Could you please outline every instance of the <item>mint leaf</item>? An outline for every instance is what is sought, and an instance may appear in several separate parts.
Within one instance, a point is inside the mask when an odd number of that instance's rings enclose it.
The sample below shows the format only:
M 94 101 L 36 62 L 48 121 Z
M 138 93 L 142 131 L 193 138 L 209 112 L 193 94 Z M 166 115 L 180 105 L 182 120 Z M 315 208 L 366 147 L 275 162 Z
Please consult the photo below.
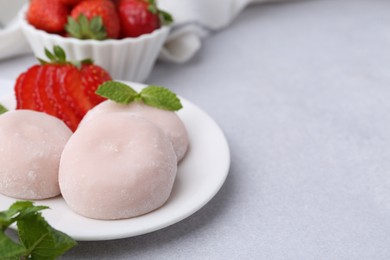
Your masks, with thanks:
M 0 259 L 9 260 L 14 259 L 18 260 L 22 255 L 23 257 L 25 250 L 26 252 L 26 248 L 19 244 L 15 242 L 4 234 L 0 232 Z
M 1 104 L 0 105 L 0 114 L 2 114 L 9 111 L 8 110 L 8 109 Z
M 39 211 L 49 208 L 45 206 L 34 206 L 31 201 L 17 201 L 6 211 L 0 212 L 0 259 L 30 259 L 51 260 L 61 255 L 78 243 L 65 234 L 55 229 L 48 224 Z M 17 223 L 20 244 L 13 241 L 5 235 L 5 229 L 15 222 Z
M 176 111 L 181 109 L 182 105 L 179 98 L 177 97 L 175 93 L 164 87 L 151 85 L 142 90 L 140 93 L 140 96 L 143 102 L 148 105 L 162 109 L 172 111 Z
M 96 94 L 114 101 L 121 104 L 128 104 L 133 101 L 138 97 L 138 93 L 133 89 L 129 86 L 120 82 L 110 81 L 108 81 L 99 86 L 98 90 L 97 88 Z
M 56 230 L 49 225 L 45 220 L 40 213 L 28 215 L 21 220 L 17 222 L 17 225 L 19 232 L 20 239 L 24 245 L 27 249 L 27 255 L 31 255 L 32 259 L 40 259 L 44 260 L 47 259 L 54 259 L 61 255 L 65 252 L 71 248 L 76 245 L 76 242 L 68 236 L 63 233 Z
M 101 96 L 121 104 L 128 104 L 131 102 L 141 100 L 147 105 L 155 107 L 160 109 L 172 111 L 176 111 L 181 109 L 182 105 L 180 100 L 175 93 L 164 87 L 151 85 L 145 88 L 139 93 L 129 86 L 123 83 L 114 81 L 108 81 L 99 86 L 99 87 L 95 93 Z
M 30 201 L 18 201 L 13 204 L 10 207 L 7 211 L 0 212 L 0 229 L 4 231 L 8 227 L 19 219 L 21 219 L 25 216 L 29 214 L 33 214 L 49 207 L 44 206 L 34 206 L 32 202 Z

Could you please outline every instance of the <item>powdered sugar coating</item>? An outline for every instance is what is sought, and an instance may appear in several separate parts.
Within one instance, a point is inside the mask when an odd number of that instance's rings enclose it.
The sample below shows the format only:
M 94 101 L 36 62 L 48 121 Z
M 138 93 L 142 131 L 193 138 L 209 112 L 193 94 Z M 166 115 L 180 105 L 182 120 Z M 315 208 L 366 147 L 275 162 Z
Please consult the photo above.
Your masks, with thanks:
M 109 100 L 108 100 L 98 105 L 88 112 L 82 121 L 81 124 L 101 114 L 105 113 L 122 112 L 136 114 L 146 118 L 155 124 L 162 129 L 165 134 L 169 137 L 173 145 L 175 152 L 177 156 L 177 161 L 180 161 L 184 156 L 188 148 L 189 142 L 187 131 L 183 123 L 176 113 L 171 111 L 164 110 L 152 107 L 144 104 L 140 102 L 134 102 L 127 105 L 119 104 Z
M 47 114 L 30 110 L 18 110 L 8 112 L 0 116 L 0 193 L 12 197 L 20 199 L 43 199 L 53 197 L 59 195 L 60 191 L 58 181 L 58 171 L 61 153 L 72 132 L 61 120 Z
M 67 144 L 62 155 L 59 174 L 59 181 L 62 194 L 69 207 L 77 213 L 87 217 L 99 219 L 119 219 L 133 217 L 147 213 L 163 205 L 170 195 L 176 175 L 177 169 L 176 156 L 170 141 L 159 128 L 149 121 L 139 116 L 120 113 L 102 114 L 80 125 Z

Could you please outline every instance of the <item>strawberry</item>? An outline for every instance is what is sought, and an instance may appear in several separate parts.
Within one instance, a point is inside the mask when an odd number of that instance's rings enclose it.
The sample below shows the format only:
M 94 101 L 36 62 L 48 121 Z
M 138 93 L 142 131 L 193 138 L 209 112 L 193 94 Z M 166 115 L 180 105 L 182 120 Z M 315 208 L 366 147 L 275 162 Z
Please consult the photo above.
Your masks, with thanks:
M 36 78 L 39 71 L 40 66 L 36 65 L 32 67 L 27 71 L 19 76 L 16 82 L 15 89 L 15 95 L 17 99 L 17 109 L 32 109 L 32 110 L 36 109 L 34 90 L 35 86 Z
M 96 91 L 98 86 L 107 81 L 111 80 L 111 77 L 108 72 L 101 68 L 101 67 L 93 65 L 92 63 L 85 63 L 82 65 L 81 72 L 82 78 L 81 82 L 83 91 L 84 91 L 84 95 L 88 97 L 89 102 L 92 104 L 97 104 L 105 100 L 104 99 L 99 95 L 95 94 Z
M 56 0 L 31 0 L 27 13 L 27 19 L 29 23 L 38 29 L 44 30 L 49 33 L 60 33 L 64 31 L 64 27 L 67 21 L 67 17 L 69 12 L 68 7 Z
M 57 0 L 60 2 L 65 5 L 73 7 L 74 6 L 83 0 Z
M 71 12 L 71 18 L 69 18 L 66 26 L 66 30 L 70 36 L 81 39 L 93 39 L 102 40 L 108 38 L 116 39 L 119 37 L 120 29 L 120 25 L 119 20 L 114 3 L 109 0 L 84 0 L 75 6 Z
M 122 31 L 122 37 L 137 37 L 143 34 L 150 33 L 157 29 L 161 27 L 162 24 L 170 24 L 173 20 L 171 15 L 166 12 L 161 10 L 157 8 L 157 3 L 153 0 L 119 0 L 118 5 L 118 10 Z
M 64 51 L 59 46 L 54 46 L 54 54 L 47 50 L 44 50 L 50 61 L 49 62 L 39 59 L 42 65 L 35 65 L 19 76 L 15 85 L 15 93 L 17 101 L 17 109 L 28 109 L 45 112 L 62 120 L 74 131 L 87 111 L 104 100 L 95 94 L 95 92 L 99 85 L 106 81 L 111 80 L 110 75 L 102 68 L 93 64 L 92 60 L 86 60 L 81 62 L 77 66 L 67 61 Z

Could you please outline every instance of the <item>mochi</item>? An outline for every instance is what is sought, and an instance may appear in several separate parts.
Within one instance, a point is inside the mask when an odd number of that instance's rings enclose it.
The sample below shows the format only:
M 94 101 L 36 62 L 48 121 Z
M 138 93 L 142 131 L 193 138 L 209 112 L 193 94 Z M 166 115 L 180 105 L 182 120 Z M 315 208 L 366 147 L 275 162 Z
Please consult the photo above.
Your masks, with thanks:
M 22 199 L 43 199 L 53 197 L 59 195 L 60 191 L 58 181 L 58 172 L 61 153 L 66 143 L 72 134 L 71 130 L 60 120 L 47 114 L 30 110 L 14 110 L 6 113 L 0 116 L 0 193 L 7 196 Z
M 177 157 L 177 161 L 180 161 L 184 156 L 188 148 L 189 142 L 187 131 L 183 123 L 176 113 L 174 112 L 160 109 L 146 105 L 141 102 L 134 102 L 127 105 L 119 104 L 109 100 L 106 101 L 101 103 L 88 112 L 82 121 L 82 125 L 86 121 L 87 121 L 96 116 L 104 113 L 121 112 L 136 114 L 146 118 L 155 124 L 162 129 L 164 133 L 168 136 L 172 143 Z
M 138 216 L 154 210 L 163 205 L 169 197 L 173 186 L 177 171 L 177 165 L 176 156 L 172 144 L 167 136 L 154 124 L 140 116 L 122 113 L 108 113 L 94 117 L 80 125 L 65 147 L 61 159 L 59 173 L 59 181 L 61 192 L 65 201 L 73 211 L 86 217 L 97 219 L 120 219 Z

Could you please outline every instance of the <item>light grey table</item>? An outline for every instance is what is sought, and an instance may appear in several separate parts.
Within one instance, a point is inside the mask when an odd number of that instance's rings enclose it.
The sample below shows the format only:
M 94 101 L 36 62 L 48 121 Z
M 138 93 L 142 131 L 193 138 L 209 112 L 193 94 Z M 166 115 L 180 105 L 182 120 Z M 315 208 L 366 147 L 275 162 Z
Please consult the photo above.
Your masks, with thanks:
M 390 0 L 330 0 L 326 1 L 304 1 L 252 6 L 244 11 L 230 27 L 215 33 L 204 41 L 204 46 L 194 59 L 183 65 L 158 63 L 147 82 L 169 87 L 207 111 L 218 123 L 224 131 L 231 147 L 232 161 L 229 177 L 221 190 L 211 202 L 192 216 L 174 225 L 156 232 L 132 238 L 100 242 L 84 242 L 65 255 L 63 259 L 374 259 L 390 259 Z M 0 78 L 14 79 L 20 72 L 36 61 L 28 56 L 0 62 Z M 1 95 L 8 90 L 0 89 Z

